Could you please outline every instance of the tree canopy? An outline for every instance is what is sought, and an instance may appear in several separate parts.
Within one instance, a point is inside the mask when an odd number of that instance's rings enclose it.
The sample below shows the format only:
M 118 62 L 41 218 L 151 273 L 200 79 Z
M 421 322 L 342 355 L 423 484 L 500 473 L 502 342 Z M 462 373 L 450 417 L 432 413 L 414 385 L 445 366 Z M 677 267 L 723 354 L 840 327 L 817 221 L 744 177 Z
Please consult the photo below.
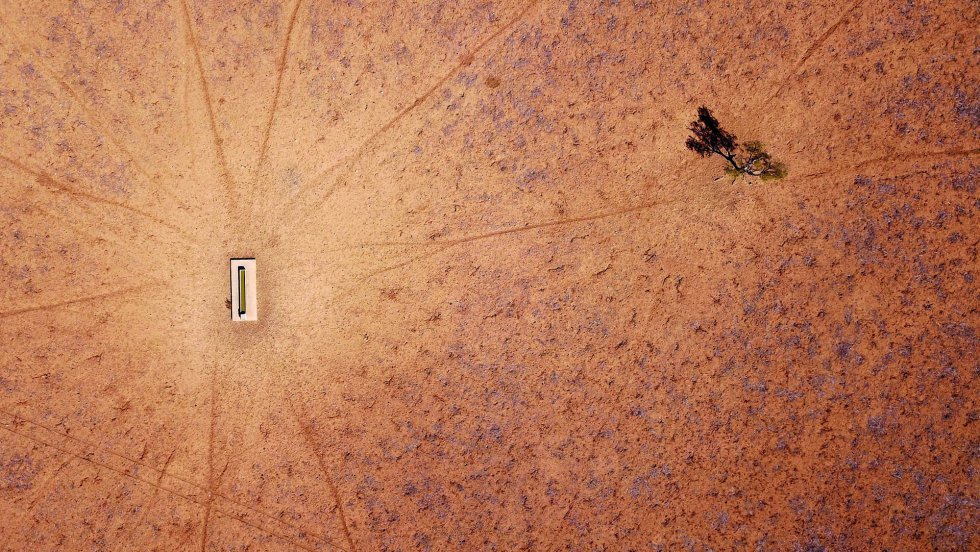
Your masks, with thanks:
M 723 129 L 708 107 L 702 106 L 698 108 L 698 118 L 690 124 L 689 129 L 692 134 L 685 142 L 686 147 L 702 157 L 718 155 L 724 158 L 730 165 L 725 172 L 736 178 L 744 175 L 757 176 L 763 180 L 778 179 L 785 177 L 788 171 L 784 163 L 773 160 L 760 141 L 750 141 L 740 145 L 735 135 Z

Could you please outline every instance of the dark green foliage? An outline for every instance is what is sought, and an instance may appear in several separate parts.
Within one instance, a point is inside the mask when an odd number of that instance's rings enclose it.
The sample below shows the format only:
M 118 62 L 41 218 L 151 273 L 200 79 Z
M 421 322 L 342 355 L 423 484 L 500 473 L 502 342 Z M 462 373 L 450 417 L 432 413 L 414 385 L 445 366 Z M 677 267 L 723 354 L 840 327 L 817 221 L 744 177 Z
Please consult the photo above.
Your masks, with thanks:
M 735 135 L 724 130 L 708 108 L 701 105 L 698 109 L 698 118 L 692 122 L 689 128 L 692 134 L 685 143 L 686 147 L 702 157 L 707 157 L 716 154 L 724 158 L 731 165 L 726 168 L 726 173 L 735 179 L 743 175 L 758 176 L 763 180 L 782 179 L 789 173 L 785 164 L 775 160 L 766 152 L 762 143 L 757 141 L 750 141 L 739 145 Z
M 757 141 L 753 141 L 742 144 L 741 149 L 745 159 L 742 165 L 743 174 L 758 176 L 763 180 L 780 179 L 785 177 L 788 171 L 785 164 L 773 160 L 770 154 L 764 150 L 763 143 Z

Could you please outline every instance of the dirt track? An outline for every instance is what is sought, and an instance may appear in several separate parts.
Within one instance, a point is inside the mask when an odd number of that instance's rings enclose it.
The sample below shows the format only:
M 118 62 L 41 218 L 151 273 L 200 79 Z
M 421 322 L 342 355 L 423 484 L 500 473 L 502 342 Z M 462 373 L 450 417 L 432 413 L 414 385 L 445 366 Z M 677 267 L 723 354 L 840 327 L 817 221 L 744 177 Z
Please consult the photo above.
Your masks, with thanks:
M 300 0 L 112 2 L 4 0 L 0 13 L 0 548 L 12 550 L 914 550 L 980 549 L 977 310 L 980 107 L 977 2 L 610 2 L 473 2 L 373 3 Z M 682 145 L 701 103 L 742 139 L 759 139 L 790 166 L 789 179 L 775 183 L 719 180 L 721 161 L 699 159 Z M 249 256 L 258 259 L 259 322 L 230 323 L 228 259 Z

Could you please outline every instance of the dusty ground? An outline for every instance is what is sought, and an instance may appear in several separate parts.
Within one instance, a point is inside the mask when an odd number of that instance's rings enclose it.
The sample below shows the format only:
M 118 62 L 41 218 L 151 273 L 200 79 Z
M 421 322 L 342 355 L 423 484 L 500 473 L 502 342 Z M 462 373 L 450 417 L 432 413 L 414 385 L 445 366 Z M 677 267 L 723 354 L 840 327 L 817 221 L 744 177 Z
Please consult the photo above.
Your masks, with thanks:
M 4 0 L 0 12 L 0 544 L 8 550 L 963 550 L 980 548 L 977 249 L 980 167 L 980 9 L 976 2 L 809 1 L 691 2 L 388 2 Z M 721 161 L 699 159 L 683 147 L 687 125 L 703 102 L 740 138 L 764 140 L 792 172 L 782 183 L 720 182 Z M 257 257 L 260 322 L 233 325 L 227 309 L 229 257 Z

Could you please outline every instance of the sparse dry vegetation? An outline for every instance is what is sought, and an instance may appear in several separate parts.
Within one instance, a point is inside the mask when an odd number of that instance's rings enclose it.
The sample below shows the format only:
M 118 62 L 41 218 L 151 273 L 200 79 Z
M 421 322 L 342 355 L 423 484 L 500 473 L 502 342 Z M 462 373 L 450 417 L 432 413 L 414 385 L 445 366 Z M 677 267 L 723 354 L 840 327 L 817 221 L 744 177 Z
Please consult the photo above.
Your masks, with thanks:
M 583 550 L 704 551 L 980 550 L 978 525 L 980 294 L 980 82 L 977 78 L 977 1 L 714 2 L 473 0 L 457 2 L 263 0 L 57 1 L 0 1 L 0 535 L 0 550 L 299 550 L 310 551 Z M 256 257 L 260 319 L 252 324 L 230 322 L 228 258 Z

